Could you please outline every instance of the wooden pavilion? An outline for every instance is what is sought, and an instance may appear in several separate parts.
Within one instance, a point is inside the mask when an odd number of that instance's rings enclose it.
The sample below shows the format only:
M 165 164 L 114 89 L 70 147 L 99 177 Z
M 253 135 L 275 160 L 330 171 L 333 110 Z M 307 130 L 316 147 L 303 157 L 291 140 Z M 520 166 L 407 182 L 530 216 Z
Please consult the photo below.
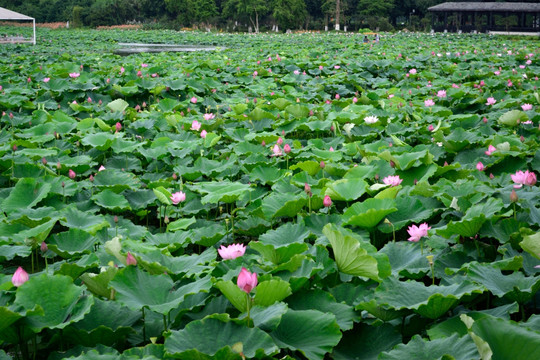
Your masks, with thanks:
M 28 39 L 21 36 L 10 36 L 4 35 L 0 36 L 0 43 L 23 43 L 27 42 L 31 43 L 35 45 L 36 43 L 36 31 L 35 18 L 30 17 L 26 15 L 22 14 L 0 7 L 0 21 L 32 21 L 33 34 L 31 39 Z
M 512 2 L 448 2 L 427 8 L 432 14 L 432 30 L 439 32 L 445 31 L 454 32 L 481 32 L 496 31 L 519 32 L 540 32 L 540 3 Z

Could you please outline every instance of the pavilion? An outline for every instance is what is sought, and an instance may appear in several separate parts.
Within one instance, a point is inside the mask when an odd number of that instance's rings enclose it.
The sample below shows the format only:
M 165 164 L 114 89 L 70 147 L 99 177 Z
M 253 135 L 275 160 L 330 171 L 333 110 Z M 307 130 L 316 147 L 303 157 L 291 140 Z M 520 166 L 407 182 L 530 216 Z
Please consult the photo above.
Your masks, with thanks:
M 518 32 L 540 32 L 540 3 L 512 2 L 447 2 L 428 8 L 432 15 L 432 30 L 439 32 L 443 31 L 456 32 L 482 32 L 495 31 Z
M 4 39 L 0 38 L 0 42 L 15 42 L 19 43 L 24 42 L 32 42 L 35 46 L 36 42 L 36 31 L 35 18 L 30 17 L 4 8 L 0 7 L 0 21 L 4 20 L 15 21 L 32 21 L 33 29 L 33 35 L 32 39 L 16 38 L 8 38 Z

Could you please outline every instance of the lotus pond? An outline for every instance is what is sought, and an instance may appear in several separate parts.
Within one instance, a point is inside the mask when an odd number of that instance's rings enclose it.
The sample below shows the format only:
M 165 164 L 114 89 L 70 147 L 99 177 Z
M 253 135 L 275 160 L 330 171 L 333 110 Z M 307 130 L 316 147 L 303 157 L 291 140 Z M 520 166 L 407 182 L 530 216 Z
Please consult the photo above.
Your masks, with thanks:
M 540 49 L 538 40 L 513 40 L 482 35 L 404 34 L 382 36 L 380 43 L 362 44 L 362 34 L 249 35 L 127 31 L 40 30 L 38 45 L 2 45 L 0 56 L 0 359 L 427 359 L 530 359 L 540 352 L 539 290 L 540 286 L 540 194 L 536 180 L 540 167 L 539 122 Z M 113 55 L 120 42 L 219 46 L 222 51 Z

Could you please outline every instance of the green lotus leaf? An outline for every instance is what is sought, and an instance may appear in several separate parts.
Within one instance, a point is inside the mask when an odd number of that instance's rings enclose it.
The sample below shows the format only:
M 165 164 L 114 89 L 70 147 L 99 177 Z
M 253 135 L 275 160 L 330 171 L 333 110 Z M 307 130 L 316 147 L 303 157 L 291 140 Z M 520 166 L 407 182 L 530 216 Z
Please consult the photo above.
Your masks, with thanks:
M 28 325 L 34 332 L 38 332 L 45 328 L 56 329 L 62 329 L 74 322 L 81 321 L 90 310 L 94 302 L 94 297 L 83 294 L 85 288 L 74 285 L 71 278 L 63 275 L 51 275 L 44 274 L 37 276 L 33 276 L 26 282 L 22 286 L 18 288 L 14 304 L 28 310 L 32 309 L 38 304 L 43 310 L 43 314 L 26 315 L 25 320 Z
M 395 230 L 399 230 L 411 223 L 421 223 L 430 218 L 438 208 L 442 206 L 439 202 L 434 199 L 428 199 L 416 196 L 408 197 L 401 197 L 395 198 L 397 211 L 388 215 L 387 218 L 392 225 L 386 223 L 379 225 L 379 229 L 384 232 L 389 233 Z
M 351 306 L 337 302 L 335 298 L 330 293 L 320 290 L 315 289 L 310 291 L 303 291 L 297 292 L 288 298 L 287 302 L 292 310 L 317 310 L 326 313 L 331 313 L 336 316 L 336 320 L 342 331 L 351 330 L 353 327 L 353 322 L 357 316 L 354 310 Z
M 2 206 L 2 210 L 7 213 L 23 208 L 32 208 L 43 199 L 46 197 L 51 189 L 51 185 L 47 183 L 43 183 L 34 178 L 21 178 L 1 204 Z
M 93 235 L 94 235 L 100 230 L 106 227 L 110 227 L 110 223 L 101 215 L 88 216 L 88 214 L 73 207 L 70 207 L 62 211 L 62 215 L 65 220 L 60 220 L 61 224 L 69 228 L 73 228 L 83 230 Z
M 260 306 L 269 306 L 284 299 L 289 296 L 292 292 L 289 283 L 278 278 L 275 279 L 263 281 L 258 284 L 255 289 L 254 304 Z
M 183 218 L 172 222 L 167 225 L 167 231 L 171 231 L 172 232 L 180 230 L 184 230 L 186 229 L 191 225 L 196 223 L 196 221 L 195 217 L 190 217 L 192 218 Z
M 432 319 L 436 319 L 458 304 L 460 299 L 467 295 L 482 293 L 484 289 L 468 281 L 465 281 L 459 284 L 454 284 L 447 286 L 440 286 L 432 285 L 427 287 L 422 283 L 414 281 L 409 281 L 403 282 L 394 277 L 389 277 L 382 282 L 376 290 L 374 296 L 378 304 L 387 305 L 395 310 L 408 309 L 413 310 L 421 315 Z
M 92 273 L 85 273 L 80 276 L 86 287 L 94 294 L 105 298 L 112 299 L 114 296 L 114 292 L 112 292 L 109 286 L 109 282 L 113 279 L 117 272 L 117 268 L 113 267 L 110 267 L 103 271 L 98 274 Z
M 115 193 L 115 192 L 109 189 L 106 189 L 92 196 L 92 200 L 94 200 L 96 204 L 102 207 L 116 211 L 120 211 L 131 210 L 131 208 L 128 202 L 123 195 Z
M 394 327 L 388 324 L 384 324 L 379 326 L 370 326 L 364 323 L 361 323 L 352 330 L 343 333 L 343 337 L 339 344 L 335 347 L 332 356 L 335 360 L 347 360 L 351 359 L 360 360 L 375 360 L 381 352 L 390 351 L 393 347 L 401 342 L 401 334 L 396 331 Z
M 230 280 L 226 281 L 218 281 L 214 286 L 218 288 L 223 294 L 231 303 L 233 306 L 241 312 L 247 312 L 247 306 L 249 299 L 248 294 L 242 290 L 235 284 Z
M 395 201 L 392 199 L 377 199 L 371 198 L 362 202 L 358 202 L 354 204 L 345 211 L 343 215 L 345 224 L 352 225 L 364 228 L 373 228 L 388 215 L 398 210 L 395 206 Z
M 273 184 L 279 180 L 286 174 L 286 170 L 278 169 L 273 167 L 269 167 L 257 166 L 250 172 L 249 177 L 251 182 L 260 181 L 265 184 Z
M 260 306 L 254 305 L 250 310 L 250 317 L 255 327 L 268 332 L 275 330 L 279 324 L 283 315 L 287 312 L 288 308 L 286 304 L 282 302 L 277 302 L 272 305 L 268 306 Z M 242 319 L 247 317 L 247 313 L 243 313 L 240 317 Z
M 522 241 L 519 244 L 522 248 L 530 254 L 538 259 L 540 259 L 540 232 L 530 235 L 524 236 Z
M 55 234 L 49 240 L 47 244 L 50 250 L 54 251 L 57 254 L 65 258 L 70 258 L 75 254 L 90 253 L 90 252 L 97 240 L 94 236 L 82 230 L 76 228 L 72 228 L 68 231 Z
M 310 111 L 308 107 L 298 104 L 293 104 L 295 105 L 290 105 L 285 108 L 285 111 L 289 114 L 298 119 L 303 119 L 308 117 Z
M 430 341 L 425 340 L 416 334 L 407 344 L 399 344 L 390 351 L 381 353 L 378 358 L 382 360 L 415 359 L 419 360 L 446 359 L 464 360 L 477 359 L 480 357 L 475 344 L 469 336 L 460 337 L 456 334 L 443 339 L 437 339 Z
M 323 233 L 328 239 L 332 247 L 337 265 L 338 270 L 346 274 L 366 277 L 380 282 L 379 276 L 378 265 L 377 259 L 368 254 L 368 251 L 361 246 L 358 240 L 348 235 L 344 235 L 339 229 L 332 224 L 328 224 L 323 229 Z
M 281 347 L 299 351 L 307 358 L 311 360 L 322 360 L 339 342 L 342 336 L 340 329 L 333 314 L 325 313 L 315 310 L 299 310 L 297 311 L 289 309 L 282 317 L 281 321 L 276 330 L 270 333 L 276 344 Z
M 128 172 L 120 171 L 110 169 L 106 169 L 98 172 L 94 177 L 94 185 L 100 188 L 110 189 L 117 193 L 119 193 L 127 189 L 134 189 L 138 188 L 139 184 L 137 180 L 134 175 Z
M 433 155 L 427 150 L 420 151 L 416 152 L 407 152 L 399 155 L 393 154 L 386 150 L 378 155 L 381 159 L 394 162 L 396 169 L 401 170 L 406 170 L 414 166 L 417 166 L 421 164 L 428 165 L 433 162 Z
M 5 260 L 11 260 L 17 256 L 22 257 L 26 257 L 30 255 L 32 251 L 32 247 L 31 246 L 21 245 L 0 245 L 0 259 Z
M 537 331 L 533 331 L 525 327 L 520 326 L 516 323 L 509 320 L 501 319 L 490 316 L 485 317 L 477 320 L 475 320 L 470 330 L 488 344 L 493 353 L 492 359 L 499 360 L 511 358 L 514 359 L 526 359 L 540 350 L 540 335 Z
M 332 200 L 351 201 L 355 200 L 361 197 L 366 191 L 367 183 L 361 179 L 341 179 L 326 185 L 327 187 L 325 194 L 326 195 L 330 196 Z
M 114 112 L 122 112 L 126 110 L 129 105 L 125 100 L 121 99 L 117 99 L 107 104 L 107 108 Z M 128 90 L 129 88 L 130 87 L 126 87 L 122 88 L 118 86 L 115 86 L 115 90 L 122 92 L 121 90 Z M 133 93 L 125 91 L 126 92 L 122 94 L 124 95 L 129 95 L 133 94 Z M 137 87 L 135 87 L 135 90 L 137 90 Z
M 420 248 L 417 244 L 409 242 L 392 242 L 386 244 L 380 251 L 388 256 L 392 270 L 392 275 L 397 277 L 402 276 L 415 279 L 420 279 L 428 273 L 430 269 L 426 256 L 421 253 Z
M 304 243 L 293 243 L 283 246 L 277 247 L 271 244 L 265 244 L 261 242 L 256 241 L 252 241 L 249 243 L 249 247 L 254 250 L 261 254 L 261 255 L 265 260 L 270 261 L 276 265 L 283 264 L 291 260 L 295 255 L 303 253 L 308 250 L 308 245 Z
M 498 297 L 504 297 L 512 301 L 516 301 L 521 304 L 530 300 L 540 288 L 540 278 L 532 276 L 526 277 L 522 272 L 514 272 L 508 275 L 503 275 L 501 270 L 489 264 L 484 265 L 475 263 L 469 267 L 467 277 L 471 280 L 484 286 L 494 295 Z
M 210 289 L 211 285 L 208 277 L 188 283 L 182 286 L 176 287 L 171 278 L 167 275 L 152 275 L 134 266 L 129 266 L 119 270 L 114 279 L 110 281 L 110 286 L 116 290 L 116 297 L 118 301 L 133 310 L 140 310 L 145 307 L 158 313 L 166 315 L 182 301 L 186 295 L 199 293 L 200 291 L 206 292 Z
M 101 132 L 99 133 L 89 134 L 83 137 L 81 141 L 83 145 L 93 147 L 91 148 L 96 148 L 103 151 L 110 148 L 115 137 L 114 135 L 107 132 Z
M 294 217 L 307 205 L 307 199 L 298 194 L 284 193 L 275 193 L 275 192 L 263 198 L 262 208 L 265 218 L 270 219 L 282 216 Z
M 237 324 L 229 320 L 225 321 L 210 317 L 200 320 L 192 321 L 183 329 L 179 331 L 172 330 L 165 339 L 165 351 L 169 354 L 186 358 L 227 359 L 232 359 L 235 353 L 239 353 L 235 349 L 240 346 L 242 353 L 249 358 L 260 358 L 266 355 L 271 355 L 278 352 L 278 348 L 267 333 L 257 328 L 251 328 Z
M 236 201 L 245 194 L 253 190 L 250 185 L 237 182 L 232 182 L 224 181 L 222 182 L 201 182 L 192 186 L 192 189 L 204 195 L 201 201 L 202 205 L 209 203 L 215 204 L 219 202 L 232 203 Z
M 288 167 L 292 170 L 300 169 L 304 171 L 310 175 L 310 176 L 314 176 L 316 174 L 321 170 L 320 166 L 320 162 L 319 162 L 308 160 L 304 161 L 298 162 L 295 164 Z
M 518 110 L 511 110 L 499 116 L 498 122 L 503 125 L 511 126 L 512 127 L 516 126 L 520 124 L 520 122 L 528 120 L 528 116 L 527 115 L 524 111 Z

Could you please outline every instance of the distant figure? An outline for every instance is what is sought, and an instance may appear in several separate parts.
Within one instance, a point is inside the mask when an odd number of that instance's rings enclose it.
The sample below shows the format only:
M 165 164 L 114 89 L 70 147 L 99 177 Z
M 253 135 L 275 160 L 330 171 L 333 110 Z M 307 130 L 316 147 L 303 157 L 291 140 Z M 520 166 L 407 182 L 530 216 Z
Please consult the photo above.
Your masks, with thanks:
M 368 35 L 365 35 L 363 41 L 363 43 L 368 43 L 369 41 L 368 37 L 366 36 Z
M 379 34 L 376 34 L 374 39 L 376 43 L 378 43 L 380 39 Z

